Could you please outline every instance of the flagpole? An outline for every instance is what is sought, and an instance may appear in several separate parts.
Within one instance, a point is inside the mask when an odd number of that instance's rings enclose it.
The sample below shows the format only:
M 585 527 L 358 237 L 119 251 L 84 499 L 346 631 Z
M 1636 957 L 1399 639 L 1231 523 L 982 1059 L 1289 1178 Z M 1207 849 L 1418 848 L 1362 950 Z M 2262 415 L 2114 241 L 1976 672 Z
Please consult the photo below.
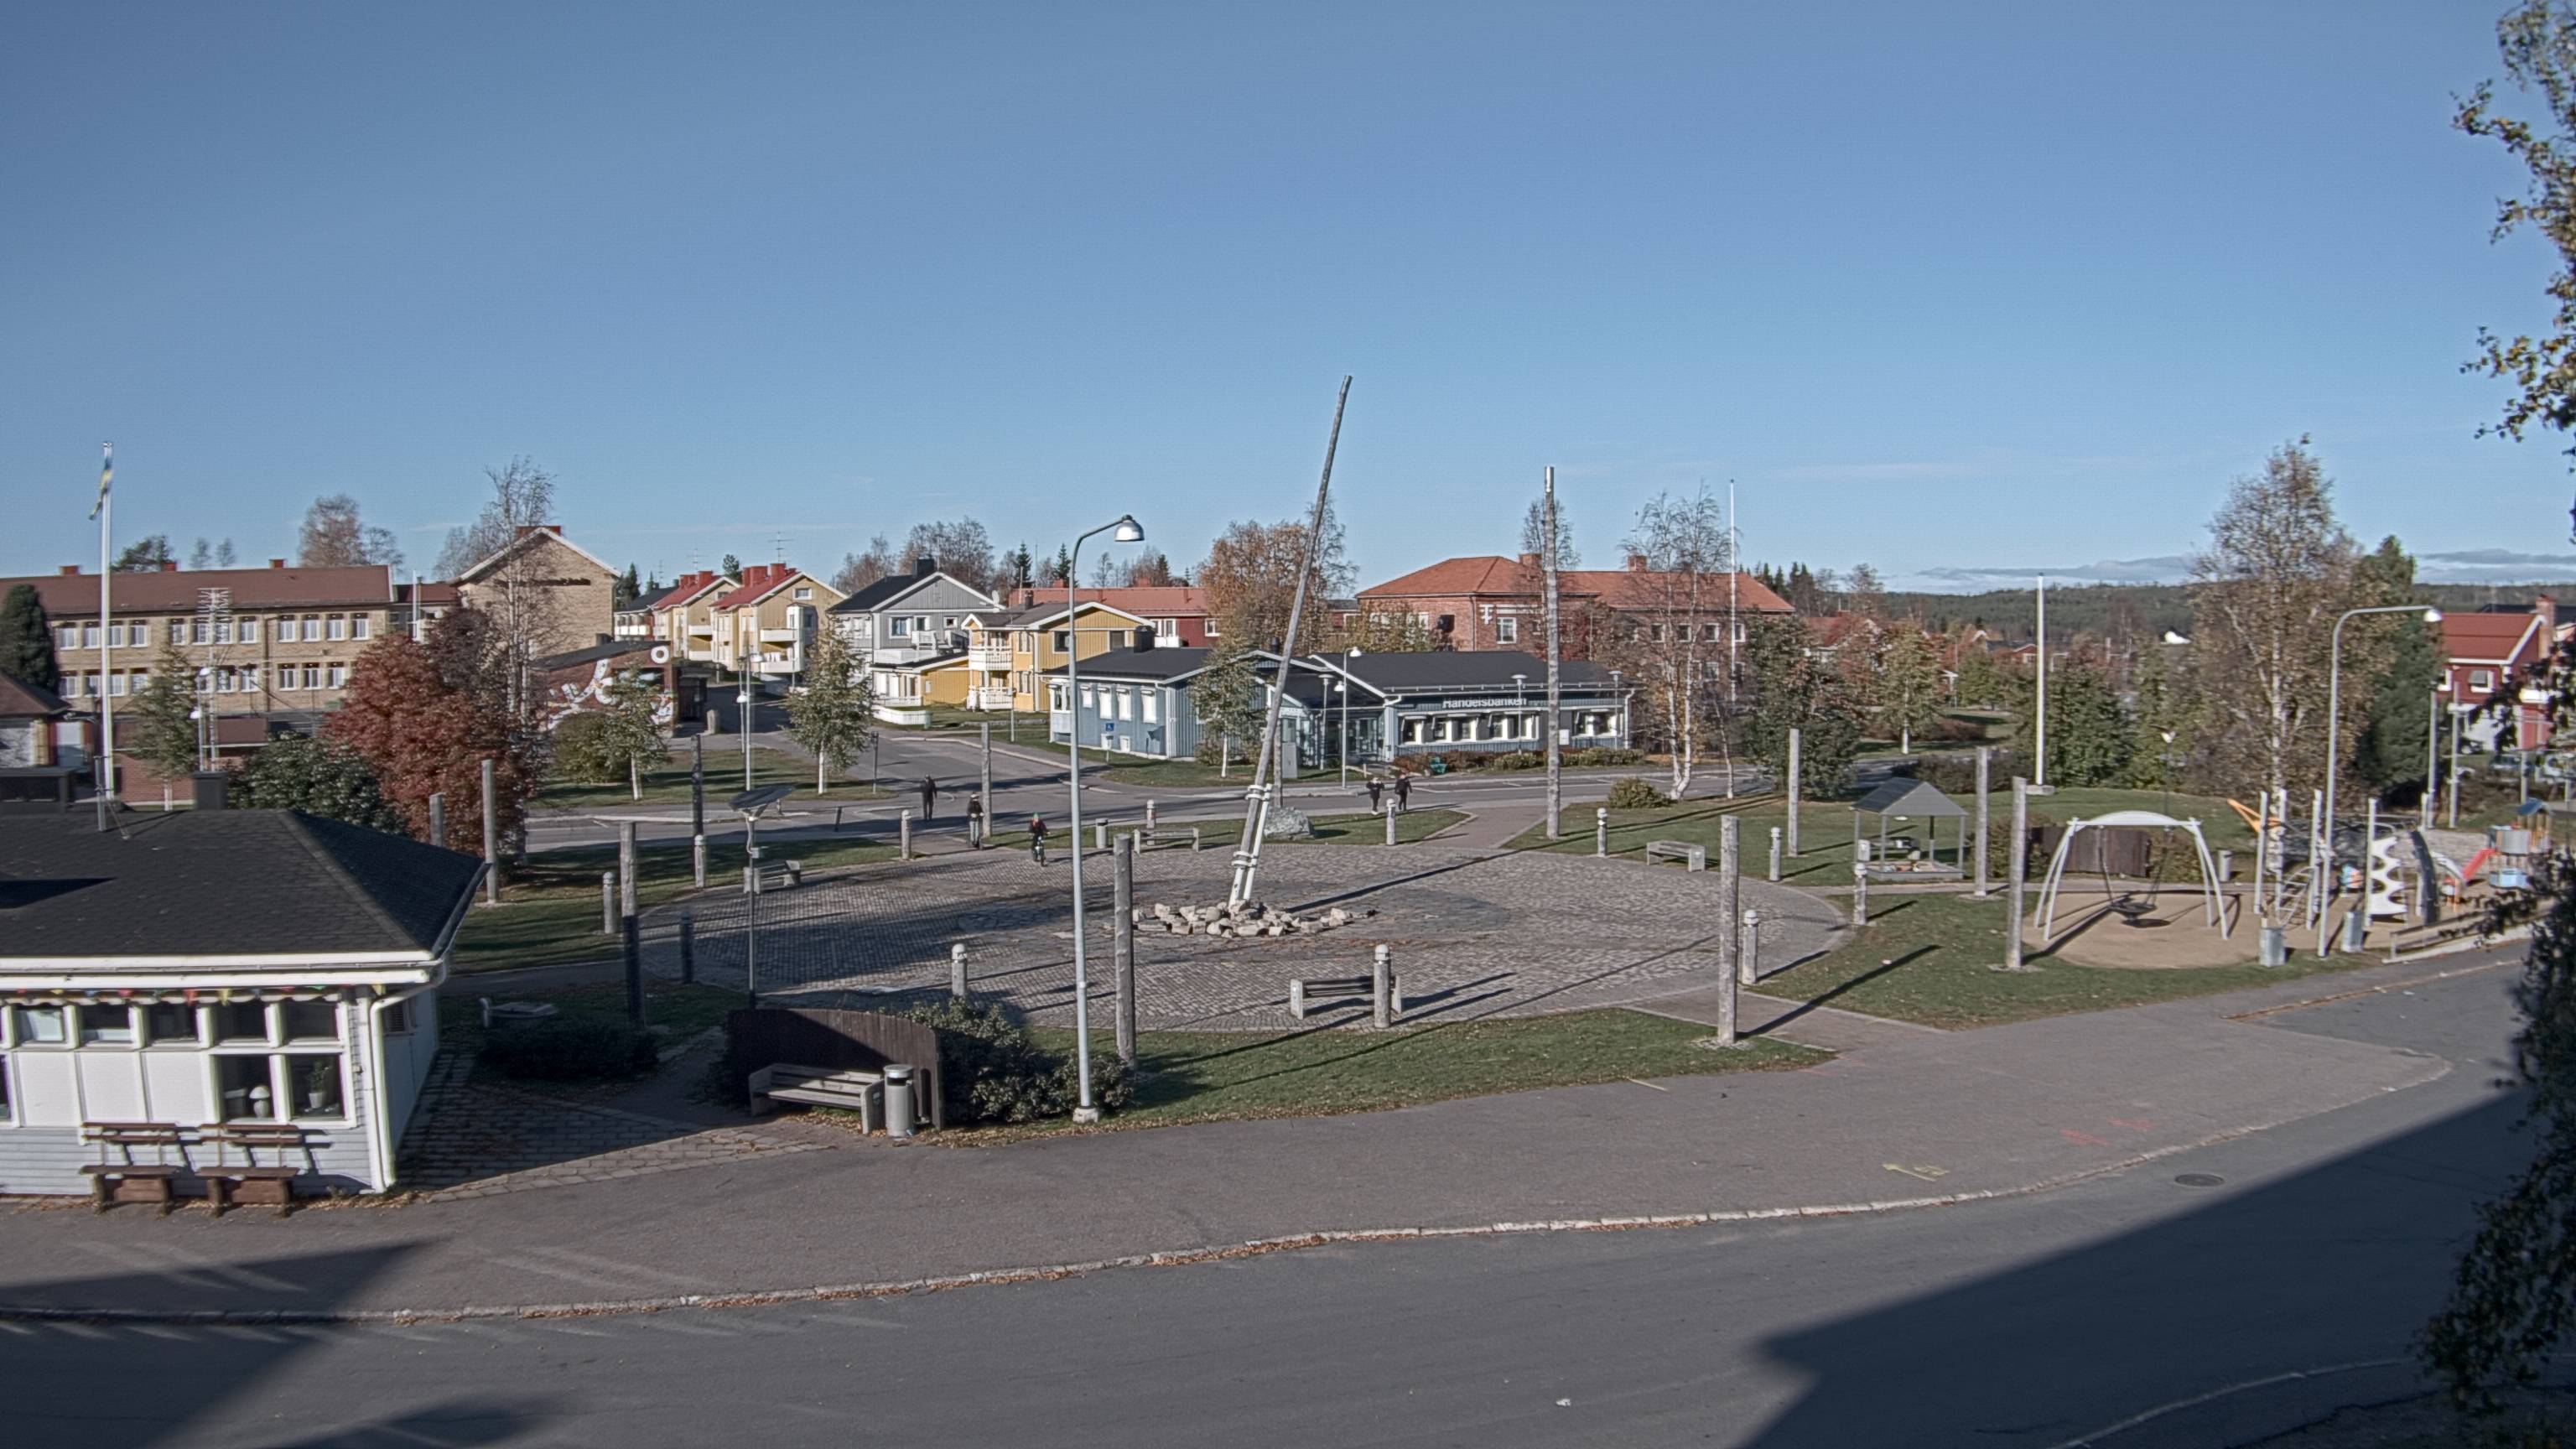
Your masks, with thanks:
M 116 785 L 112 692 L 111 571 L 113 441 L 103 443 L 103 462 L 98 500 L 94 512 L 100 523 L 100 595 L 101 669 L 98 695 L 101 713 L 101 748 L 98 784 L 102 811 L 114 796 Z

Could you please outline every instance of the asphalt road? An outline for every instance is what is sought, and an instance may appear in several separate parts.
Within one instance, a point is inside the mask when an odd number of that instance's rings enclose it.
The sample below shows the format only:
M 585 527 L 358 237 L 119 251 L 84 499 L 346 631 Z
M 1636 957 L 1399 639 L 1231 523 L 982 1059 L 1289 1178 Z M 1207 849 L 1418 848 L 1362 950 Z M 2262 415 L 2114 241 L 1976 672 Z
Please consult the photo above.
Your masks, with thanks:
M 1361 1246 L 895 1299 L 561 1320 L 308 1329 L 0 1323 L 13 1438 L 44 1445 L 844 1445 L 857 1443 L 1207 1445 L 1427 1444 L 2204 1446 L 2239 1443 L 2418 1384 L 2404 1360 L 2412 1333 L 2439 1302 L 2474 1208 L 2516 1165 L 2515 1099 L 2499 1091 L 2510 971 L 2272 1017 L 2274 1027 L 2409 1046 L 2456 1064 L 2433 1084 L 2059 1192 L 1951 1209 L 1718 1230 L 1583 1233 Z

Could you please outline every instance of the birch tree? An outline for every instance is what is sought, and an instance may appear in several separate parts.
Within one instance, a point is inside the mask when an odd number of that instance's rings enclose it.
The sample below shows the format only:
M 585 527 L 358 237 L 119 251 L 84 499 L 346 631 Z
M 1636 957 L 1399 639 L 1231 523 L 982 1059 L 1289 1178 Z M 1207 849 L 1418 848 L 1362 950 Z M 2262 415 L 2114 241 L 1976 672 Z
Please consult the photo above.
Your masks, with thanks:
M 1642 507 L 1624 548 L 1645 560 L 1644 571 L 1631 571 L 1631 586 L 1620 607 L 1627 618 L 1616 654 L 1632 671 L 1670 749 L 1671 796 L 1682 799 L 1696 770 L 1711 691 L 1718 681 L 1713 670 L 1725 659 L 1725 642 L 1720 636 L 1727 613 L 1726 571 L 1733 565 L 1721 507 L 1706 488 L 1688 496 L 1660 495 Z
M 1942 684 L 1939 654 L 1933 642 L 1917 627 L 1899 626 L 1881 656 L 1878 678 L 1878 702 L 1883 723 L 1894 726 L 1899 736 L 1900 754 L 1910 754 L 1913 732 L 1929 727 L 1938 717 Z
M 2235 790 L 2291 790 L 2294 803 L 2323 781 L 2331 630 L 2353 590 L 2354 543 L 2335 519 L 2329 481 L 2303 439 L 2274 451 L 2260 476 L 2240 477 L 2209 525 L 2209 543 L 2193 558 L 2191 593 L 2195 607 L 2194 692 L 2207 725 L 2206 743 L 2220 779 Z

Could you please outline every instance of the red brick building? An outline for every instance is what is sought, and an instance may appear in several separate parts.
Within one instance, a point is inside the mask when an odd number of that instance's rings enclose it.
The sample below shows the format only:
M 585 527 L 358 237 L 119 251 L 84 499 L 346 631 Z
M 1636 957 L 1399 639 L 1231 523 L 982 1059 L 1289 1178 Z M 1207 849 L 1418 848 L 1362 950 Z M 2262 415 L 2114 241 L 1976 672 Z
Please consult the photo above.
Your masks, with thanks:
M 1384 616 L 1411 614 L 1429 631 L 1438 648 L 1456 650 L 1545 649 L 1544 571 L 1538 554 L 1526 552 L 1515 558 L 1476 556 L 1452 558 L 1360 592 L 1357 602 L 1361 614 Z M 1642 556 L 1630 555 L 1625 568 L 1614 570 L 1565 569 L 1558 573 L 1565 658 L 1590 658 L 1593 631 L 1604 614 L 1632 627 L 1672 628 L 1674 597 L 1688 587 L 1685 577 L 1650 570 Z M 1722 621 L 1731 601 L 1741 616 L 1793 613 L 1786 601 L 1750 574 L 1701 576 L 1697 615 L 1717 643 L 1725 640 Z

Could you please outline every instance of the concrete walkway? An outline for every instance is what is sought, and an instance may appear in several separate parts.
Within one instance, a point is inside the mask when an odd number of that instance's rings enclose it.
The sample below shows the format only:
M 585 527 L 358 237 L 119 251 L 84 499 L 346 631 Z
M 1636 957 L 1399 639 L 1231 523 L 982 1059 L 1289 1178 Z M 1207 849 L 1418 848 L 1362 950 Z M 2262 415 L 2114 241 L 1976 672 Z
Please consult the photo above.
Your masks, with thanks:
M 836 1150 L 754 1154 L 686 1170 L 467 1200 L 312 1209 L 285 1219 L 23 1205 L 0 1228 L 0 1312 L 246 1313 L 313 1319 L 681 1302 L 871 1288 L 1239 1251 L 1247 1243 L 1571 1225 L 1644 1217 L 1693 1220 L 1890 1210 L 2041 1190 L 2422 1084 L 2448 1070 L 2438 1057 L 2271 1026 L 2288 1004 L 2510 964 L 2511 952 L 2379 968 L 2232 995 L 1967 1032 L 1893 1031 L 1808 1071 L 1695 1077 L 1542 1091 L 1370 1114 L 1062 1136 L 972 1151 L 870 1139 Z M 1820 1027 L 1844 1023 L 1819 1011 L 1797 1019 Z

